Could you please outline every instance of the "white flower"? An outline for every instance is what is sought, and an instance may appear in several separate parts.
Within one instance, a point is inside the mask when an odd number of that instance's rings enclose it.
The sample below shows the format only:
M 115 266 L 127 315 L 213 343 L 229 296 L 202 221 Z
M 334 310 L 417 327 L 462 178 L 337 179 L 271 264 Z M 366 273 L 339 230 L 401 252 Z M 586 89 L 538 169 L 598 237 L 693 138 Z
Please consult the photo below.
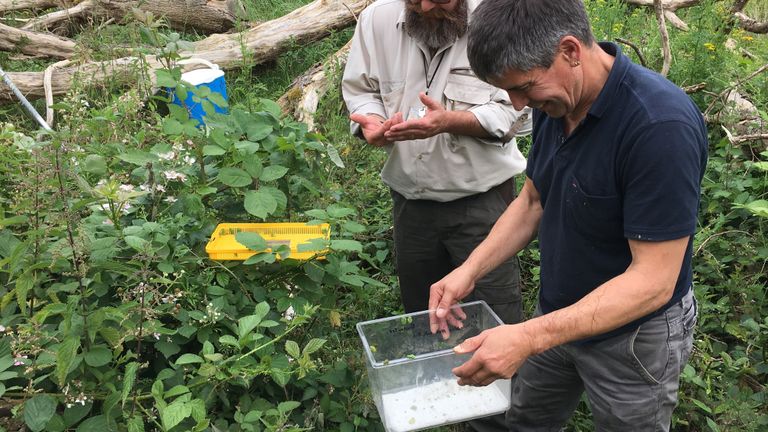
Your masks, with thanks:
M 2 333 L 6 331 L 6 327 L 2 325 L 0 325 L 0 333 Z
M 160 334 L 155 332 L 154 334 L 153 332 L 153 336 L 156 340 L 160 340 L 161 335 Z
M 166 202 L 171 203 L 175 203 L 178 199 L 175 197 L 171 196 L 167 196 L 164 200 Z
M 130 184 L 122 184 L 119 186 L 119 190 L 125 192 L 133 192 L 134 190 L 134 186 Z
M 183 182 L 186 181 L 187 177 L 185 174 L 172 170 L 168 171 L 166 171 L 163 173 L 166 179 L 171 180 L 178 180 Z
M 194 157 L 187 155 L 183 157 L 183 162 L 189 165 L 195 164 L 196 160 Z
M 173 151 L 170 151 L 170 152 L 158 154 L 158 157 L 163 160 L 171 160 L 175 159 L 176 155 L 177 154 Z
M 287 319 L 285 320 L 290 321 L 294 319 L 295 315 L 295 311 L 293 307 L 294 306 L 289 306 L 283 314 L 284 319 Z

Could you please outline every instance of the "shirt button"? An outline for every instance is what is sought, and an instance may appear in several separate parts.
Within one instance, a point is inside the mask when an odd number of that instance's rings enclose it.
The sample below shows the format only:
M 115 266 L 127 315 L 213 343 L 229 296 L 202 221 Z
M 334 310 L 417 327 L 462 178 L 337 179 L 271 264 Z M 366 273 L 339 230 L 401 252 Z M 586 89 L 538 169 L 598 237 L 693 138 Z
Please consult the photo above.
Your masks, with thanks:
M 424 159 L 423 158 L 423 154 L 420 154 L 416 157 L 420 160 Z

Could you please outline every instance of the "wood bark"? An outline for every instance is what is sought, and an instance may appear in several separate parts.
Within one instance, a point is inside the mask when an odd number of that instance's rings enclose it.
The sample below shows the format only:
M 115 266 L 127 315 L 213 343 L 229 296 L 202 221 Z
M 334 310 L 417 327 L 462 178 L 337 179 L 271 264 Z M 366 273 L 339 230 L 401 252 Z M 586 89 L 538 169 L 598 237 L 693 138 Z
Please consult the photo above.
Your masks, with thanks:
M 76 45 L 74 41 L 61 37 L 49 34 L 30 31 L 19 29 L 2 24 L 0 24 L 0 50 L 9 51 L 18 51 L 26 55 L 33 56 L 41 56 L 59 58 L 68 58 L 74 54 Z
M 360 12 L 368 5 L 370 0 L 317 0 L 282 17 L 259 24 L 242 33 L 232 34 L 215 34 L 193 44 L 193 52 L 182 52 L 182 57 L 192 57 L 201 58 L 217 64 L 223 69 L 234 69 L 247 65 L 251 66 L 273 59 L 296 44 L 301 45 L 323 38 L 332 32 L 352 25 Z M 102 62 L 90 62 L 53 71 L 51 88 L 54 96 L 64 94 L 72 87 L 74 78 L 87 87 L 98 87 L 107 84 L 136 85 L 143 65 L 148 67 L 147 76 L 154 77 L 154 70 L 163 67 L 155 56 L 147 56 L 142 63 L 137 57 L 128 57 Z M 43 72 L 15 72 L 7 74 L 25 96 L 32 99 L 43 97 Z M 6 86 L 0 86 L 0 103 L 12 101 L 13 95 Z
M 36 10 L 52 8 L 52 7 L 65 5 L 66 2 L 54 0 L 0 0 L 0 15 L 8 12 L 20 10 Z
M 761 22 L 753 19 L 741 12 L 734 13 L 734 15 L 739 22 L 740 23 L 740 27 L 744 29 L 753 33 L 764 34 L 768 33 L 768 22 Z
M 669 37 L 666 25 L 665 16 L 662 4 L 662 0 L 654 0 L 654 7 L 661 37 L 663 58 L 663 64 L 661 72 L 660 72 L 662 76 L 667 77 L 671 63 L 671 52 L 669 42 Z
M 351 40 L 321 64 L 315 65 L 295 80 L 287 92 L 279 98 L 278 103 L 285 113 L 292 115 L 296 120 L 301 121 L 308 125 L 309 130 L 314 130 L 314 117 L 320 100 L 335 83 L 332 79 L 335 71 L 341 70 L 345 66 L 351 45 Z

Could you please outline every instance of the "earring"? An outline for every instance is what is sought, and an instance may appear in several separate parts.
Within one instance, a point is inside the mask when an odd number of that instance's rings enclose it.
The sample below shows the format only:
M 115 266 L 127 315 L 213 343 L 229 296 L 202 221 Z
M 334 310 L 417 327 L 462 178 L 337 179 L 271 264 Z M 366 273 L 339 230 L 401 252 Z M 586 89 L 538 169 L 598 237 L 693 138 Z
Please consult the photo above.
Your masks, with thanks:
M 580 60 L 574 60 L 572 64 L 573 67 L 579 66 L 581 64 Z

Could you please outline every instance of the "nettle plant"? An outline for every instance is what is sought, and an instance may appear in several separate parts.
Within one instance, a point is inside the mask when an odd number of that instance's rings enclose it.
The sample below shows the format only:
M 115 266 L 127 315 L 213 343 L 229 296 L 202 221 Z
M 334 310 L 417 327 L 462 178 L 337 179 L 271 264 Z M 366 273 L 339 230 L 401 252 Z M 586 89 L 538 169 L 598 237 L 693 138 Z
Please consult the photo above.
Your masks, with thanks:
M 384 285 L 366 275 L 356 255 L 364 250 L 357 238 L 366 228 L 355 221 L 356 212 L 336 202 L 328 186 L 328 175 L 343 164 L 335 148 L 301 124 L 281 117 L 276 103 L 263 100 L 255 113 L 234 109 L 228 114 L 211 115 L 199 127 L 183 107 L 171 104 L 169 117 L 161 118 L 152 113 L 125 116 L 122 107 L 141 103 L 137 100 L 120 100 L 113 106 L 85 109 L 76 98 L 59 105 L 60 110 L 78 113 L 60 124 L 58 133 L 34 138 L 16 132 L 7 124 L 0 133 L 2 158 L 14 161 L 15 169 L 3 168 L 7 186 L 0 196 L 0 384 L 0 395 L 14 402 L 14 414 L 30 431 L 153 430 L 178 431 L 291 431 L 327 428 L 347 430 L 367 425 L 366 415 L 356 415 L 347 406 L 357 383 L 350 363 L 325 350 L 326 336 L 341 327 L 340 298 L 348 303 L 357 290 Z M 204 246 L 217 222 L 280 221 L 287 220 L 331 224 L 331 241 L 315 242 L 307 247 L 319 251 L 315 260 L 277 260 L 278 250 L 259 253 L 245 262 L 214 262 L 205 257 Z M 253 235 L 237 237 L 252 246 L 262 245 Z M 164 85 L 175 89 L 178 84 L 167 73 Z

